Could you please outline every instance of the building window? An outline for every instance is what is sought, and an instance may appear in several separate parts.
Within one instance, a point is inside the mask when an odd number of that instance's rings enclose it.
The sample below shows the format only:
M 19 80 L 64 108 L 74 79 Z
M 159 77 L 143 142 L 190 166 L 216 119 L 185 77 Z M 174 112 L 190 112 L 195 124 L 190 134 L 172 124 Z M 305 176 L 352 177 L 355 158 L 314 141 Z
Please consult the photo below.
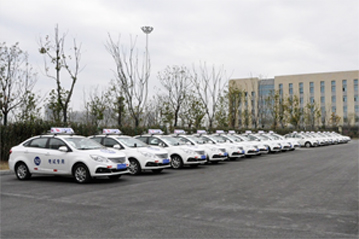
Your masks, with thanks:
M 292 95 L 293 93 L 293 84 L 291 83 L 289 83 L 289 94 Z
M 343 114 L 346 115 L 347 115 L 348 111 L 347 113 L 347 106 L 343 106 Z
M 314 97 L 310 97 L 310 103 L 313 104 L 314 102 Z
M 321 96 L 321 104 L 324 104 L 325 102 L 325 97 L 323 96 Z
M 355 113 L 359 113 L 359 105 L 355 105 Z
M 347 102 L 347 96 L 343 96 L 343 102 Z
M 279 94 L 282 95 L 283 95 L 283 84 L 279 84 Z
M 355 95 L 354 98 L 354 102 L 358 102 L 358 95 Z
M 336 103 L 336 96 L 332 96 L 331 98 L 331 102 L 334 103 Z
M 331 81 L 331 92 L 334 93 L 335 93 L 336 90 L 336 86 L 335 81 Z
M 299 84 L 299 93 L 302 94 L 303 94 L 303 84 L 301 81 Z
M 314 82 L 310 82 L 310 94 L 314 94 Z
M 358 79 L 354 79 L 354 92 L 358 92 Z
M 301 95 L 300 100 L 300 104 L 303 104 L 303 97 Z
M 336 113 L 336 106 L 332 106 L 332 113 Z
M 325 93 L 325 83 L 326 82 L 322 81 L 320 83 L 320 91 L 321 93 Z
M 253 90 L 251 93 L 252 98 L 256 97 L 255 96 L 255 92 Z
M 347 80 L 343 80 L 342 82 L 342 86 L 343 92 L 347 92 Z

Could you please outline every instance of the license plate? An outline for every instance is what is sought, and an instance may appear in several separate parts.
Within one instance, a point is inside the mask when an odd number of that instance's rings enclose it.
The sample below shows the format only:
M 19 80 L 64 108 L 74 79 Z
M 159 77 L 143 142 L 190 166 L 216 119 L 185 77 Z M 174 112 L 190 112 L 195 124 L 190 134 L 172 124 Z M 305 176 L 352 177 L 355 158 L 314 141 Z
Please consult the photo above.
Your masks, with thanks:
M 203 155 L 202 154 L 201 159 L 206 159 L 206 157 L 207 156 Z
M 225 151 L 224 156 L 228 156 L 228 153 L 226 152 Z
M 163 162 L 163 164 L 165 164 L 169 163 L 169 159 L 164 159 Z
M 117 164 L 117 169 L 126 169 L 127 168 L 126 164 Z

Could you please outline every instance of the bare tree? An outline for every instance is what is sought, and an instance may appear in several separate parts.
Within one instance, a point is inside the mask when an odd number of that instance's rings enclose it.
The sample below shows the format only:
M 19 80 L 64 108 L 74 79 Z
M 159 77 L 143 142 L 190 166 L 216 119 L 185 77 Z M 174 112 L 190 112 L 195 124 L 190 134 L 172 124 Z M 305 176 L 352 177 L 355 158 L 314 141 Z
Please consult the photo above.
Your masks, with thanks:
M 73 48 L 69 50 L 73 50 L 73 55 L 66 55 L 65 50 L 65 40 L 66 34 L 62 34 L 62 36 L 59 36 L 59 29 L 57 24 L 55 30 L 54 38 L 52 39 L 47 35 L 44 40 L 40 39 L 40 53 L 44 55 L 44 60 L 45 70 L 46 76 L 56 81 L 56 102 L 51 102 L 56 104 L 56 107 L 50 110 L 54 110 L 59 111 L 58 114 L 62 114 L 63 120 L 66 123 L 68 119 L 68 115 L 69 105 L 73 92 L 75 84 L 78 79 L 78 75 L 80 71 L 81 47 L 81 43 L 78 47 L 75 39 L 73 39 Z M 65 69 L 69 75 L 71 79 L 70 89 L 66 90 L 63 86 L 63 83 L 61 78 L 61 74 L 62 69 Z M 48 66 L 47 57 L 50 61 L 50 64 L 54 65 L 55 74 L 50 74 L 50 67 Z M 70 63 L 74 59 L 74 67 L 70 69 Z
M 127 51 L 120 46 L 120 37 L 117 42 L 113 41 L 109 34 L 109 39 L 105 46 L 107 50 L 111 55 L 114 60 L 116 65 L 115 76 L 116 83 L 119 87 L 118 88 L 121 92 L 126 101 L 129 113 L 135 122 L 135 127 L 138 127 L 140 123 L 140 118 L 147 100 L 148 94 L 148 87 L 147 87 L 150 74 L 150 62 L 146 57 L 145 63 L 148 61 L 146 64 L 139 65 L 138 55 L 139 54 L 135 53 L 136 37 L 134 41 L 131 38 L 129 51 Z
M 226 86 L 227 82 L 227 78 L 224 71 L 223 67 L 216 71 L 214 65 L 210 71 L 207 67 L 206 63 L 202 64 L 204 65 L 200 65 L 200 72 L 198 75 L 195 70 L 191 80 L 194 86 L 194 88 L 203 104 L 204 105 L 206 114 L 208 118 L 209 128 L 213 128 L 213 124 L 214 120 L 221 94 Z
M 173 112 L 173 116 L 174 120 L 173 126 L 177 128 L 179 113 L 182 105 L 186 99 L 189 89 L 190 85 L 190 77 L 188 71 L 185 67 L 174 66 L 170 67 L 169 66 L 162 72 L 158 72 L 158 78 L 166 91 L 166 95 L 165 100 L 168 102 L 169 106 Z
M 36 74 L 32 72 L 32 68 L 28 62 L 28 54 L 20 49 L 18 42 L 9 48 L 3 42 L 0 46 L 0 84 L 1 88 L 0 95 L 0 105 L 3 123 L 6 127 L 9 113 L 21 105 L 25 103 L 29 96 L 32 96 L 32 90 L 36 82 Z

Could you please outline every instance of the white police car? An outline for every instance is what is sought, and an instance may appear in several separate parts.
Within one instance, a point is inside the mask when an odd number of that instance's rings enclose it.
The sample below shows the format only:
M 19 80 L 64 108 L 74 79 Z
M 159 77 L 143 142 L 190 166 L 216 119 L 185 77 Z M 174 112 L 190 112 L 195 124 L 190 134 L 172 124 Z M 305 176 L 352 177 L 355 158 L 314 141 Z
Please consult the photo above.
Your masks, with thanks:
M 225 147 L 226 151 L 228 154 L 228 158 L 231 159 L 235 159 L 240 158 L 245 156 L 245 152 L 243 148 L 235 144 L 229 142 L 217 135 L 208 135 L 206 131 L 202 130 L 197 130 L 197 135 L 201 138 L 215 145 L 219 145 L 220 146 Z
M 270 153 L 274 153 L 279 152 L 281 151 L 282 147 L 279 143 L 264 137 L 262 135 L 258 134 L 252 134 L 252 132 L 250 131 L 246 131 L 243 135 L 249 138 L 250 140 L 260 142 L 268 146 L 268 149 Z
M 129 136 L 121 135 L 121 131 L 118 129 L 103 129 L 103 135 L 97 135 L 88 137 L 109 148 L 113 148 L 118 150 L 122 150 L 126 155 L 130 163 L 129 170 L 131 174 L 135 175 L 139 174 L 144 170 L 152 170 L 153 173 L 160 173 L 164 169 L 170 167 L 170 161 L 168 153 L 165 149 L 158 147 L 150 146 L 139 140 Z
M 216 163 L 226 160 L 228 155 L 226 151 L 224 146 L 220 146 L 208 143 L 208 141 L 204 140 L 204 139 L 194 135 L 186 135 L 184 130 L 178 130 L 178 129 L 174 131 L 174 137 L 178 138 L 184 143 L 190 145 L 196 146 L 203 149 L 205 151 L 207 158 L 207 162 Z
M 237 138 L 231 134 L 224 134 L 226 133 L 222 130 L 216 130 L 216 135 L 217 135 L 223 139 L 239 146 L 243 148 L 245 156 L 248 157 L 259 155 L 260 153 L 259 147 L 257 145 L 253 145 L 253 144 L 242 140 L 238 138 Z
M 86 183 L 93 177 L 106 176 L 112 179 L 117 179 L 123 174 L 129 173 L 128 168 L 129 163 L 124 153 L 108 149 L 94 141 L 83 136 L 75 135 L 71 128 L 51 128 L 51 134 L 36 136 L 29 139 L 16 146 L 12 147 L 10 151 L 9 164 L 10 170 L 14 172 L 19 180 L 25 180 L 30 178 L 32 174 L 63 175 L 72 175 L 78 183 Z
M 206 163 L 206 156 L 204 150 L 197 147 L 187 145 L 183 144 L 180 140 L 172 136 L 168 135 L 161 135 L 163 134 L 162 130 L 156 129 L 150 129 L 149 134 L 137 136 L 134 137 L 152 146 L 158 146 L 162 147 L 167 150 L 171 158 L 171 164 L 172 168 L 176 169 L 181 168 L 185 165 L 188 165 L 192 167 L 196 167 L 200 164 Z

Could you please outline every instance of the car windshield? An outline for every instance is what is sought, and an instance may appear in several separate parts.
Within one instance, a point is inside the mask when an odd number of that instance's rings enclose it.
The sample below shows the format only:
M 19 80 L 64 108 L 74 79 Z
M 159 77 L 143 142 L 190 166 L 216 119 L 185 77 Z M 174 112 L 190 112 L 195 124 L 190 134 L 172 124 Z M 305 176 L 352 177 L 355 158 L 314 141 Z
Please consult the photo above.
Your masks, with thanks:
M 272 140 L 272 139 L 264 135 L 258 135 L 256 136 L 262 140 Z
M 277 136 L 272 134 L 269 135 L 265 135 L 268 137 L 275 140 L 280 140 L 282 139 Z
M 161 136 L 161 139 L 166 143 L 169 145 L 173 146 L 184 145 L 185 143 L 181 141 L 177 138 L 170 136 Z
M 140 140 L 134 138 L 126 137 L 116 137 L 116 139 L 126 146 L 129 147 L 133 148 L 138 147 L 146 147 L 149 146 Z
M 202 138 L 195 136 L 187 136 L 185 137 L 192 141 L 196 143 L 197 144 L 205 144 L 209 142 L 203 138 Z
M 207 137 L 213 140 L 218 143 L 224 143 L 227 141 L 220 136 L 216 135 L 212 135 Z
M 229 138 L 227 139 L 229 139 L 236 142 L 241 142 L 242 140 L 232 135 L 229 135 L 225 136 Z
M 254 141 L 248 137 L 249 136 L 243 135 L 236 135 L 236 137 L 237 137 L 244 140 L 245 141 Z
M 276 137 L 279 139 L 284 139 L 285 137 L 281 135 L 275 134 L 272 135 Z
M 79 150 L 91 150 L 104 148 L 104 146 L 103 146 L 97 142 L 91 139 L 79 137 L 70 137 L 68 138 L 64 138 L 70 145 Z

